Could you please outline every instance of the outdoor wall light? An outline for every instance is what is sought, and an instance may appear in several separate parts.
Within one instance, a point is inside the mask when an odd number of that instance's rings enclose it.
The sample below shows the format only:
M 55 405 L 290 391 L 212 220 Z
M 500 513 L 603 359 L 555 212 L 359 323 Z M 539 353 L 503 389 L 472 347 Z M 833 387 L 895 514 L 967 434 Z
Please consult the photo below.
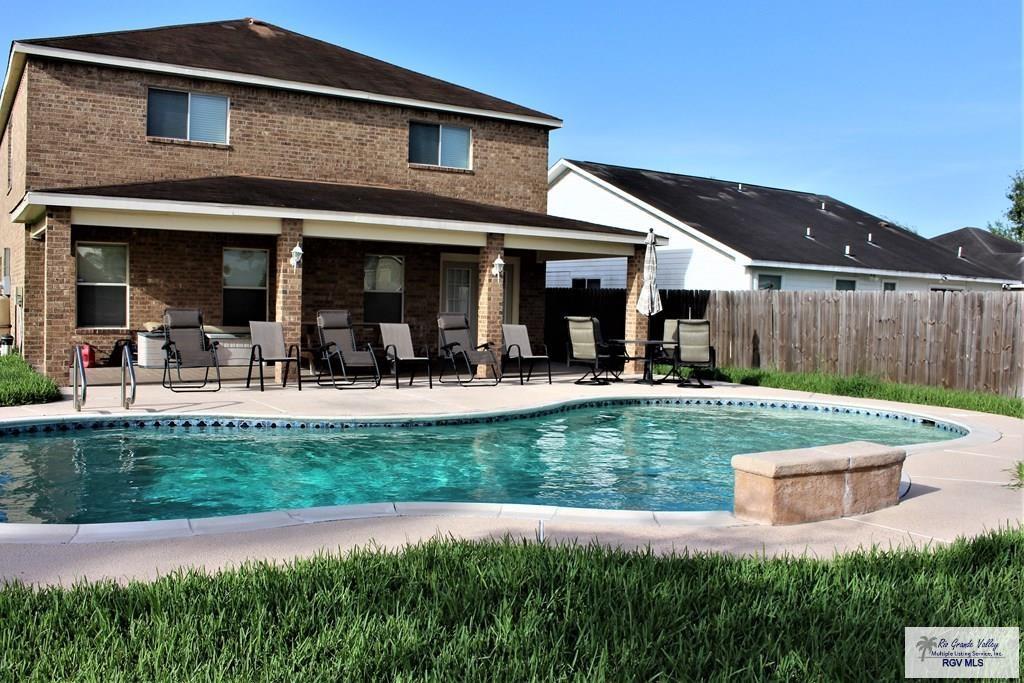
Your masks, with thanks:
M 495 278 L 499 278 L 502 276 L 505 264 L 502 258 L 500 252 L 492 264 L 491 273 Z
M 303 254 L 304 253 L 300 243 L 297 243 L 291 251 L 291 256 L 289 261 L 291 266 L 295 269 L 301 263 Z

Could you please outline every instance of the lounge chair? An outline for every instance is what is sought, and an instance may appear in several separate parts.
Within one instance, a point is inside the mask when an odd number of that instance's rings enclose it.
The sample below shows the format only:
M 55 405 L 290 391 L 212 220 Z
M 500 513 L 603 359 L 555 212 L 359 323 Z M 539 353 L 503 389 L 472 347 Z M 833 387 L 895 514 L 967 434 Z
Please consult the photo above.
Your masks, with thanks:
M 204 330 L 202 312 L 198 309 L 166 309 L 163 318 L 163 326 L 165 341 L 163 348 L 165 355 L 162 385 L 174 392 L 215 392 L 221 389 L 221 377 L 217 352 L 218 342 L 209 340 Z M 181 370 L 190 368 L 205 369 L 202 382 L 182 378 Z M 216 380 L 216 388 L 208 388 L 210 369 L 214 369 Z
M 470 338 L 468 317 L 462 313 L 441 313 L 438 317 L 438 323 L 441 339 L 441 350 L 446 361 L 439 375 L 439 382 L 444 382 L 443 378 L 445 365 L 450 364 L 456 375 L 458 385 L 468 385 L 476 379 L 475 372 L 476 366 L 483 365 L 490 367 L 494 375 L 494 386 L 501 382 L 501 368 L 493 351 L 491 341 L 475 346 Z M 463 379 L 462 368 L 468 373 Z
M 680 319 L 678 323 L 678 340 L 677 363 L 680 368 L 686 367 L 693 371 L 691 377 L 697 378 L 698 388 L 709 388 L 702 381 L 696 370 L 707 369 L 713 370 L 716 366 L 716 353 L 714 348 L 711 344 L 710 331 L 710 322 L 705 319 L 696 320 Z M 684 380 L 679 386 L 692 386 L 689 382 Z
M 524 385 L 523 368 L 523 360 L 528 362 L 528 371 L 525 381 L 530 381 L 536 361 L 542 361 L 546 364 L 548 383 L 552 384 L 550 359 L 547 353 L 547 348 L 545 344 L 543 355 L 537 355 L 533 353 L 526 325 L 512 324 L 502 324 L 503 337 L 502 368 L 502 375 L 504 375 L 506 365 L 511 360 L 517 361 L 520 384 Z
M 317 315 L 317 324 L 320 347 L 315 355 L 317 360 L 317 371 L 316 381 L 319 386 L 332 386 L 337 389 L 352 388 L 359 384 L 358 388 L 375 388 L 380 385 L 381 377 L 376 357 L 370 345 L 366 344 L 366 350 L 358 350 L 349 312 L 345 310 L 320 310 Z
M 582 316 L 567 316 L 566 320 L 568 325 L 569 337 L 567 344 L 567 365 L 585 365 L 587 369 L 583 376 L 576 380 L 576 384 L 604 385 L 610 383 L 609 373 L 617 380 L 617 373 L 621 373 L 624 366 L 624 359 L 617 348 L 608 345 L 603 342 L 600 333 L 600 324 L 597 318 Z
M 399 379 L 401 368 L 411 366 L 412 370 L 410 375 L 409 384 L 411 386 L 416 375 L 415 369 L 419 364 L 426 368 L 428 379 L 428 386 L 432 389 L 432 376 L 430 352 L 429 347 L 424 348 L 420 357 L 415 354 L 409 325 L 402 323 L 381 323 L 380 328 L 382 341 L 385 346 L 385 356 L 391 365 L 395 378 L 396 389 L 399 388 Z
M 286 349 L 283 324 L 276 322 L 250 321 L 250 328 L 252 344 L 246 382 L 246 387 L 250 388 L 253 366 L 257 364 L 259 372 L 260 392 L 265 390 L 264 368 L 266 363 L 284 363 L 284 370 L 282 380 L 282 387 L 286 387 L 290 367 L 293 362 L 296 367 L 297 386 L 300 391 L 302 387 L 301 368 L 301 356 L 299 347 L 296 343 Z

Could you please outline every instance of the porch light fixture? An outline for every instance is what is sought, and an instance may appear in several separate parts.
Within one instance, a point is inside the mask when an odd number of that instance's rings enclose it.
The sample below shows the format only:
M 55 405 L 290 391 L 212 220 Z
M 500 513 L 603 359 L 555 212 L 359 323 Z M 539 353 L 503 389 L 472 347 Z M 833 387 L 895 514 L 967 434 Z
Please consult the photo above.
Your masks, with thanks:
M 289 260 L 290 265 L 295 269 L 301 263 L 303 254 L 304 253 L 300 243 L 297 243 L 291 251 L 291 256 Z
M 504 269 L 505 263 L 502 258 L 500 252 L 492 264 L 491 273 L 495 278 L 501 278 Z

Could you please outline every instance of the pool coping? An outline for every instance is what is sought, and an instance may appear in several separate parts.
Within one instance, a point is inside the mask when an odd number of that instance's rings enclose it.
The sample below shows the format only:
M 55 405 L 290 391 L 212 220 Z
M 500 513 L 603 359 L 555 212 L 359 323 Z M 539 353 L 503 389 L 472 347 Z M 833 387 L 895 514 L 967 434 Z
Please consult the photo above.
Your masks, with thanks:
M 368 503 L 288 509 L 212 517 L 161 520 L 71 524 L 53 524 L 20 522 L 0 523 L 0 543 L 49 544 L 71 544 L 154 540 L 262 530 L 326 522 L 389 517 L 468 516 L 541 521 L 610 522 L 664 526 L 712 527 L 747 526 L 755 524 L 736 518 L 731 511 L 676 511 L 620 510 L 539 505 L 478 502 L 409 502 Z M 930 414 L 926 405 L 923 411 L 889 410 L 838 400 L 793 400 L 774 398 L 739 398 L 711 395 L 698 398 L 663 398 L 625 395 L 608 397 L 559 400 L 516 409 L 418 416 L 347 418 L 313 416 L 293 418 L 184 413 L 139 416 L 128 412 L 84 416 L 77 414 L 45 417 L 0 419 L 0 435 L 73 431 L 91 428 L 156 427 L 185 428 L 222 427 L 251 430 L 274 429 L 309 429 L 402 428 L 502 422 L 559 413 L 582 408 L 624 405 L 680 405 L 726 407 L 747 407 L 865 415 L 913 422 L 934 421 L 935 428 L 962 432 L 958 439 L 905 445 L 908 456 L 933 449 L 994 442 L 1002 435 L 998 430 Z

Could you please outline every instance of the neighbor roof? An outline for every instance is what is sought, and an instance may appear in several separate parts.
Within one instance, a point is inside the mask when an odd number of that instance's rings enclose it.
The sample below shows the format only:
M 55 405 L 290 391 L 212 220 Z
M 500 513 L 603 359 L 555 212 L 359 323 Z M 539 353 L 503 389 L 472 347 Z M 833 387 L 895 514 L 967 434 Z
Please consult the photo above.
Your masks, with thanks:
M 542 120 L 537 122 L 557 127 L 561 121 L 550 115 L 407 69 L 255 19 L 237 19 L 144 29 L 17 41 L 14 47 L 37 46 L 97 55 L 264 77 L 278 80 L 407 99 Z
M 983 264 L 961 259 L 935 243 L 885 220 L 825 195 L 755 185 L 728 181 L 591 162 L 566 160 L 570 164 L 755 261 L 863 268 L 880 270 L 1004 279 L 1006 275 Z M 853 258 L 844 255 L 846 244 L 851 247 Z M 809 226 L 814 239 L 804 237 Z M 873 245 L 866 240 L 871 233 Z
M 1024 280 L 1024 244 L 997 235 L 988 230 L 975 227 L 966 227 L 931 238 L 932 241 L 955 254 L 959 247 L 963 247 L 963 257 L 971 261 L 985 264 L 994 269 L 999 270 L 1015 280 Z
M 63 195 L 276 208 L 300 210 L 397 216 L 498 225 L 577 231 L 632 238 L 624 241 L 641 243 L 645 236 L 633 231 L 540 213 L 507 208 L 416 191 L 365 186 L 246 176 L 218 176 L 166 181 L 32 191 L 26 196 L 32 204 L 33 195 Z

